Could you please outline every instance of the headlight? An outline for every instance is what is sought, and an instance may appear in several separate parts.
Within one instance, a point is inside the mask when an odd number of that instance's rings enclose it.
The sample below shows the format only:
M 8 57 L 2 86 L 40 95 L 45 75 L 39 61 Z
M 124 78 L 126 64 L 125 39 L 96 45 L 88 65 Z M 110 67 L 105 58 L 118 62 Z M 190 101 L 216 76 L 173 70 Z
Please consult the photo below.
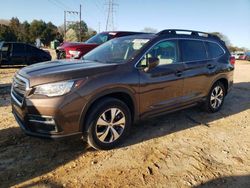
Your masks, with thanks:
M 80 53 L 80 51 L 74 50 L 69 50 L 69 53 L 72 57 L 77 58 L 79 57 Z
M 34 94 L 43 95 L 50 97 L 59 96 L 63 95 L 69 92 L 72 88 L 74 84 L 74 81 L 62 81 L 64 82 L 60 82 L 48 84 L 40 85 L 35 88 Z

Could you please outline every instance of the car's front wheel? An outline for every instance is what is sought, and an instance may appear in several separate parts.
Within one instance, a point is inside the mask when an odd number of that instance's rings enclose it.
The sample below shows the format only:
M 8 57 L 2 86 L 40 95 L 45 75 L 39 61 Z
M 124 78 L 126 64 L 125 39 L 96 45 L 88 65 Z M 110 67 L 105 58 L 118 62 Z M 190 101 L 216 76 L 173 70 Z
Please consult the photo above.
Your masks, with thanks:
M 220 110 L 223 104 L 225 96 L 225 89 L 224 85 L 220 82 L 216 82 L 211 89 L 208 96 L 207 97 L 205 104 L 205 109 L 209 112 L 216 112 Z
M 87 135 L 87 139 L 89 144 L 96 149 L 101 149 L 105 150 L 113 148 L 120 144 L 127 134 L 130 128 L 131 124 L 131 114 L 129 109 L 127 105 L 123 102 L 117 99 L 113 98 L 106 98 L 101 101 L 95 104 L 89 115 L 87 123 L 88 128 Z

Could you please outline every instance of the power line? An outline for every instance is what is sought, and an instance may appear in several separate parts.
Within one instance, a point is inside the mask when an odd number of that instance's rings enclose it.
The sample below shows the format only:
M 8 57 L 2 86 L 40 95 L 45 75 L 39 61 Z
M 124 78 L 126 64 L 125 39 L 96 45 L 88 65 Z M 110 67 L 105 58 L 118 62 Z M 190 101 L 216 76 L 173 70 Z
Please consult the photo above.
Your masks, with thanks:
M 67 9 L 71 9 L 72 8 L 62 2 L 58 0 L 53 0 L 56 2 L 61 5 Z
M 53 5 L 60 9 L 64 10 L 64 8 L 58 5 L 58 4 L 51 0 L 49 0 L 47 1 L 53 4 Z

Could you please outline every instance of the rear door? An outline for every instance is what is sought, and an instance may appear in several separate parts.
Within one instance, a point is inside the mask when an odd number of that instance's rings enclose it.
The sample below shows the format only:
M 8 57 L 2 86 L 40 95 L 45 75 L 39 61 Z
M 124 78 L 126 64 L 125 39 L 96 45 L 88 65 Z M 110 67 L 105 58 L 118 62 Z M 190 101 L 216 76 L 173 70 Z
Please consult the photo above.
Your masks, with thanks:
M 183 92 L 184 96 L 183 98 L 186 103 L 191 103 L 201 99 L 203 97 L 207 95 L 208 86 L 210 82 L 210 78 L 213 74 L 216 68 L 216 63 L 208 60 L 208 55 L 205 47 L 205 43 L 204 42 L 200 40 L 190 39 L 182 39 L 179 41 L 181 52 L 181 57 L 185 67 L 183 73 L 184 81 L 184 85 Z
M 148 58 L 159 58 L 159 65 L 152 69 L 148 71 L 142 69 L 139 71 L 140 83 L 140 113 L 145 117 L 159 113 L 175 107 L 181 105 L 183 92 L 183 83 L 182 72 L 184 67 L 182 63 L 179 63 L 179 56 L 178 45 L 176 40 L 165 40 L 167 41 L 160 42 L 153 47 L 151 49 L 143 58 L 140 63 L 141 66 L 145 66 Z
M 33 46 L 29 45 L 27 45 L 27 63 L 28 65 L 33 64 L 39 62 L 43 61 L 42 60 L 42 54 L 41 54 L 42 52 L 37 48 Z
M 13 46 L 12 51 L 10 55 L 10 60 L 12 64 L 26 64 L 26 45 L 22 43 L 13 43 Z

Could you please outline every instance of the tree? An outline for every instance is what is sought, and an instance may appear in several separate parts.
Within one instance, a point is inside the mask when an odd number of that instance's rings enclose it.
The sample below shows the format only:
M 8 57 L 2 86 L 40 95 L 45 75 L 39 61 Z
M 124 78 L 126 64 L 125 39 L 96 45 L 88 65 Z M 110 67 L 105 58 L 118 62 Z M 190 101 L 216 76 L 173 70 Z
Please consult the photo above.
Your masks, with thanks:
M 158 32 L 157 29 L 156 29 L 149 27 L 145 27 L 142 31 L 142 32 L 151 33 L 157 33 Z
M 21 28 L 21 24 L 18 18 L 14 17 L 12 18 L 11 19 L 9 25 L 10 29 L 12 30 L 16 37 L 17 42 L 18 41 L 21 41 L 22 39 L 22 34 L 20 32 Z
M 56 38 L 58 31 L 57 32 L 57 27 L 50 22 L 49 21 L 46 25 L 46 26 L 41 36 L 41 39 L 43 43 L 47 46 L 51 43 L 50 42 Z
M 81 21 L 81 36 L 79 36 L 79 32 L 80 34 L 79 29 L 80 27 L 79 22 L 76 22 L 67 26 L 69 27 L 66 29 L 73 29 L 76 33 L 78 40 L 78 41 L 82 41 L 82 39 L 86 37 L 86 33 L 88 32 L 88 28 L 87 24 L 83 21 Z
M 3 25 L 1 23 L 0 28 L 0 41 L 16 41 L 16 39 L 17 39 L 15 34 L 9 26 Z
M 46 23 L 44 21 L 40 20 L 33 20 L 30 25 L 30 35 L 31 41 L 35 41 L 38 37 L 39 38 L 41 39 L 44 31 L 46 28 Z
M 77 35 L 74 29 L 70 28 L 72 29 L 69 29 L 66 33 L 66 40 L 72 42 L 78 41 L 77 40 Z
M 220 39 L 224 41 L 227 47 L 231 46 L 232 45 L 228 37 L 225 35 L 219 32 L 212 32 L 211 34 L 218 36 Z
M 30 37 L 30 24 L 26 21 L 24 21 L 21 26 L 20 31 L 21 34 L 20 41 L 27 43 L 32 43 L 32 41 Z

